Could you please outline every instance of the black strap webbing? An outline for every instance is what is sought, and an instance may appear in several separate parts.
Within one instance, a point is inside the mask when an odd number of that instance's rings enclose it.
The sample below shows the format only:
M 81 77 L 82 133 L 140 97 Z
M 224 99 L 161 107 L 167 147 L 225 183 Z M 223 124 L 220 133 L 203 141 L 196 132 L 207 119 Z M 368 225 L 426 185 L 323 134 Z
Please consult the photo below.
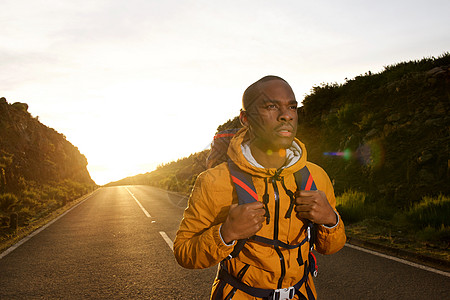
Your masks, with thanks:
M 237 240 L 235 247 L 234 247 L 232 252 L 230 253 L 229 258 L 233 258 L 238 256 L 238 255 L 242 250 L 244 246 L 248 239 L 239 239 L 241 240 Z
M 225 282 L 230 285 L 254 297 L 261 298 L 269 298 L 274 294 L 275 290 L 273 289 L 265 289 L 252 287 L 242 282 L 227 272 L 227 270 L 221 267 L 219 271 L 218 276 L 221 282 Z M 296 293 L 300 293 L 299 291 L 301 287 L 307 280 L 309 272 L 305 272 L 301 280 L 293 286 L 295 287 Z M 311 299 L 309 295 L 307 296 L 312 300 L 314 297 Z
M 301 242 L 299 244 L 293 245 L 288 244 L 283 242 L 279 240 L 275 240 L 266 238 L 261 236 L 256 236 L 256 235 L 249 238 L 255 241 L 264 243 L 270 245 L 287 249 L 295 249 L 301 246 L 308 241 L 308 237 L 307 237 Z

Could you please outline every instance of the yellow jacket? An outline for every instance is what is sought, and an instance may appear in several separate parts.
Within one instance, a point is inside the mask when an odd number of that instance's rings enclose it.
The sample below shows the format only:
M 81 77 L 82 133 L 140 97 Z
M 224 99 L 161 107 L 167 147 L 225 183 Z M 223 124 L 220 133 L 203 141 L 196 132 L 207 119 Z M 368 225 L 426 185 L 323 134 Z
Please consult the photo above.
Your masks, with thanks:
M 214 168 L 209 169 L 198 176 L 174 242 L 174 254 L 179 264 L 184 267 L 194 269 L 207 268 L 218 264 L 232 252 L 234 245 L 226 245 L 219 234 L 220 226 L 226 219 L 230 205 L 238 202 L 237 195 L 229 172 L 227 163 L 222 163 Z M 241 281 L 250 286 L 267 289 L 277 289 L 278 282 L 283 273 L 280 258 L 273 246 L 248 240 L 238 257 L 223 262 L 234 277 L 246 264 L 250 265 Z M 335 197 L 333 187 L 325 171 L 317 165 L 306 161 L 306 150 L 304 144 L 295 138 L 295 142 L 301 149 L 301 157 L 294 165 L 284 168 L 280 174 L 284 179 L 286 187 L 294 192 L 297 188 L 293 173 L 307 166 L 315 182 L 317 189 L 324 192 L 331 206 L 335 209 Z M 228 150 L 228 155 L 241 170 L 252 175 L 254 185 L 261 202 L 265 189 L 264 178 L 273 177 L 277 170 L 258 168 L 249 163 L 242 152 L 241 147 L 247 129 L 242 129 L 231 141 Z M 306 224 L 295 216 L 294 211 L 291 218 L 285 220 L 284 216 L 290 205 L 290 199 L 278 180 L 277 182 L 280 200 L 278 239 L 283 242 L 293 245 L 300 243 L 306 236 Z M 330 228 L 323 226 L 318 226 L 315 250 L 322 254 L 332 254 L 338 251 L 344 246 L 346 239 L 343 221 L 339 220 L 337 226 Z M 297 261 L 298 249 L 291 250 L 280 248 L 285 263 L 285 272 L 282 282 L 282 289 L 295 285 L 304 275 L 304 265 L 300 266 Z M 268 225 L 265 221 L 262 228 L 256 235 L 272 239 L 274 234 L 275 214 L 274 188 L 271 183 L 268 186 L 270 221 Z M 242 291 L 238 290 L 232 299 L 256 299 Z M 309 243 L 305 243 L 301 248 L 303 262 L 308 258 L 309 248 Z M 311 274 L 307 280 L 314 294 L 316 294 Z M 227 295 L 232 287 L 226 284 L 223 295 Z M 216 277 L 211 296 L 219 283 Z M 306 296 L 305 284 L 300 291 Z

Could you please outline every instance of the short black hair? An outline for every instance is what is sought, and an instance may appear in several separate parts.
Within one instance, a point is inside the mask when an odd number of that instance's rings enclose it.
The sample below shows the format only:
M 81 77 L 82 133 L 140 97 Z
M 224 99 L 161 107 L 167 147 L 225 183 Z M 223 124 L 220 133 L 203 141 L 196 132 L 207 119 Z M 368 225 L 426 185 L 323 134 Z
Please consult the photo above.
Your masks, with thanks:
M 261 84 L 262 84 L 268 81 L 275 80 L 279 80 L 283 81 L 287 84 L 290 85 L 287 81 L 280 77 L 273 75 L 267 75 L 252 84 L 244 91 L 242 99 L 242 109 L 245 111 L 249 109 L 261 93 L 261 87 L 260 89 Z

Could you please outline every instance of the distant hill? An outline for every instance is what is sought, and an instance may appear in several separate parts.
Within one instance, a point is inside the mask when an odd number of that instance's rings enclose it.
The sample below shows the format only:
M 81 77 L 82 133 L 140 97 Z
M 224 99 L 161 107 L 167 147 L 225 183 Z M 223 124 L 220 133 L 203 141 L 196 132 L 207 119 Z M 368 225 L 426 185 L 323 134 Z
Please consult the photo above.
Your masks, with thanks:
M 385 71 L 375 74 L 369 72 L 349 80 L 343 84 L 328 83 L 313 87 L 310 95 L 306 96 L 299 110 L 299 127 L 297 137 L 305 143 L 308 151 L 308 159 L 322 166 L 328 173 L 335 184 L 336 193 L 340 194 L 349 189 L 364 191 L 377 200 L 384 199 L 389 201 L 391 206 L 406 207 L 426 196 L 435 196 L 441 193 L 449 196 L 450 188 L 450 159 L 449 155 L 450 137 L 450 54 L 446 53 L 437 58 L 425 58 L 419 61 L 404 62 L 385 67 Z M 160 166 L 155 171 L 117 181 L 109 185 L 132 184 L 148 184 L 188 194 L 197 174 L 206 169 L 204 162 L 207 152 L 200 152 L 189 157 Z M 237 117 L 218 127 L 218 131 L 240 126 Z
M 173 191 L 180 192 L 187 194 L 189 193 L 194 183 L 197 176 L 206 169 L 206 159 L 209 151 L 207 150 L 193 154 L 188 157 L 183 158 L 173 162 L 158 166 L 156 171 L 129 177 L 113 182 L 107 184 L 106 186 L 129 185 L 150 185 Z

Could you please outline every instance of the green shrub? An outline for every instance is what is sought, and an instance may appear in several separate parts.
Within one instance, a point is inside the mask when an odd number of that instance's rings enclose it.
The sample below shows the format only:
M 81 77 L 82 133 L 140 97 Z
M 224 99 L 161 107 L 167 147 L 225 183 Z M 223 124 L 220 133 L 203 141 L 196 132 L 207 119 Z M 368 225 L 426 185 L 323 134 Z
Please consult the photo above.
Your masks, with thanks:
M 432 227 L 438 229 L 444 227 L 450 227 L 450 197 L 440 194 L 437 198 L 427 197 L 423 197 L 421 202 L 417 203 L 410 208 L 408 214 L 410 220 L 416 227 L 421 228 Z
M 364 205 L 364 210 L 366 218 L 367 217 L 373 217 L 375 216 L 382 220 L 391 221 L 396 213 L 397 213 L 397 209 L 391 205 L 382 200 L 372 203 L 367 203 L 367 198 Z
M 40 194 L 34 190 L 26 190 L 22 192 L 22 197 L 23 201 L 22 202 L 23 206 L 34 207 L 39 206 L 40 202 Z
M 30 220 L 34 214 L 34 211 L 29 207 L 22 207 L 18 213 L 19 218 L 20 222 L 22 225 Z
M 54 210 L 58 208 L 59 206 L 60 208 L 60 205 L 58 201 L 54 199 L 50 199 L 50 200 L 46 202 L 46 208 L 49 212 Z
M 336 114 L 337 120 L 337 121 L 339 128 L 343 129 L 351 127 L 357 123 L 355 121 L 359 119 L 359 115 L 361 110 L 361 108 L 359 104 L 355 104 L 347 103 L 338 110 Z
M 429 226 L 426 227 L 418 231 L 415 235 L 418 240 L 422 241 L 443 243 L 443 247 L 447 247 L 450 242 L 450 227 L 447 227 L 443 226 L 440 228 L 436 228 Z
M 0 195 L 0 211 L 7 212 L 12 211 L 19 203 L 19 202 L 18 198 L 14 195 L 9 193 L 5 193 Z
M 66 192 L 63 187 L 58 186 L 52 187 L 49 186 L 45 192 L 44 194 L 44 198 L 48 200 L 63 200 L 67 198 Z
M 364 219 L 366 215 L 365 201 L 367 196 L 365 193 L 351 190 L 345 192 L 341 195 L 336 198 L 337 203 L 336 207 L 340 214 L 344 222 L 348 222 L 350 223 L 357 222 Z
M 359 128 L 361 130 L 365 130 L 370 129 L 372 128 L 372 124 L 375 118 L 375 116 L 373 112 L 366 112 L 362 117 L 361 121 L 360 122 L 356 124 Z

